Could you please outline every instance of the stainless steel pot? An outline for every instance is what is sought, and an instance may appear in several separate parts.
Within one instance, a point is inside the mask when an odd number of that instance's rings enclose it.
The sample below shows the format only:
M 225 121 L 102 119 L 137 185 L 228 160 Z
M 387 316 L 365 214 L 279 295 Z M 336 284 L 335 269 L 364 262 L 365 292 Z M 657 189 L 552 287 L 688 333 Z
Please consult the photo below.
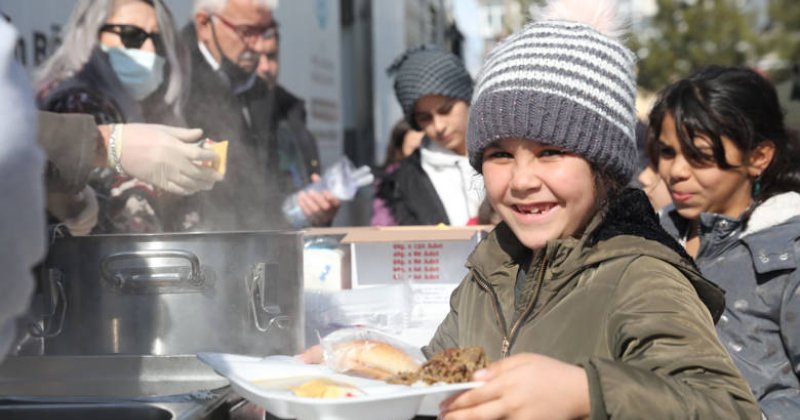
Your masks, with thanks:
M 34 309 L 37 320 L 29 326 L 29 336 L 40 339 L 41 346 L 22 346 L 21 354 L 62 355 L 172 355 L 211 351 L 259 355 L 292 354 L 303 347 L 302 271 L 302 236 L 296 232 L 222 232 L 208 233 L 134 235 L 100 235 L 57 239 L 51 246 L 39 279 L 39 291 Z

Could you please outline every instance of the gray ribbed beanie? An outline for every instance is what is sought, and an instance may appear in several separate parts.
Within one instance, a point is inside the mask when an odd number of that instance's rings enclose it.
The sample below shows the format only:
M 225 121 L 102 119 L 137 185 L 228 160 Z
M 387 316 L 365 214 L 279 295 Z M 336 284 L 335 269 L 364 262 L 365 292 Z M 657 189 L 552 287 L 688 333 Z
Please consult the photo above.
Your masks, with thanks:
M 483 150 L 491 141 L 508 138 L 524 138 L 562 147 L 580 155 L 595 165 L 608 171 L 624 184 L 630 180 L 637 168 L 637 153 L 634 129 L 636 121 L 635 104 L 635 55 L 615 37 L 616 6 L 608 1 L 579 2 L 551 1 L 543 21 L 532 22 L 493 49 L 479 74 L 470 111 L 467 137 L 470 162 L 477 171 L 481 172 Z M 589 15 L 588 20 L 574 15 Z M 601 33 L 596 27 L 611 35 Z
M 422 45 L 410 49 L 399 56 L 387 70 L 390 75 L 395 74 L 394 88 L 398 101 L 402 108 L 406 121 L 416 130 L 420 130 L 413 117 L 414 106 L 421 97 L 428 95 L 440 95 L 463 100 L 469 104 L 473 91 L 473 81 L 461 60 L 453 54 L 432 45 Z

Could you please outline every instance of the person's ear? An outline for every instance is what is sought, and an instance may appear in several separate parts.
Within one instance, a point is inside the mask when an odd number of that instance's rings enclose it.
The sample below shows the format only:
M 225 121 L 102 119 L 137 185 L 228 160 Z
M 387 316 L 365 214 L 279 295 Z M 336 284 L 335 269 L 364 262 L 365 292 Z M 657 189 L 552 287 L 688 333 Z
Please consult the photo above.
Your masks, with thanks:
M 210 40 L 211 36 L 211 16 L 208 12 L 202 11 L 198 11 L 194 16 L 194 23 L 198 41 L 202 41 L 201 42 Z
M 770 166 L 775 154 L 775 145 L 771 140 L 766 140 L 757 145 L 756 148 L 751 151 L 748 158 L 748 174 L 752 177 L 757 177 L 763 174 L 763 172 Z

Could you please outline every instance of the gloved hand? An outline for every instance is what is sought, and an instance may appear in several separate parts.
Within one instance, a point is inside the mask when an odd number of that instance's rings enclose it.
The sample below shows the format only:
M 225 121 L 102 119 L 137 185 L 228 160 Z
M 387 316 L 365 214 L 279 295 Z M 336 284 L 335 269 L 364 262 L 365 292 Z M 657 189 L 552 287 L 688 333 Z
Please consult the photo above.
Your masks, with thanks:
M 183 195 L 189 195 L 201 190 L 210 190 L 216 182 L 224 177 L 212 168 L 199 166 L 196 161 L 215 161 L 220 158 L 216 153 L 189 143 L 199 140 L 202 134 L 201 129 L 186 129 L 162 125 L 133 123 L 124 125 L 120 162 L 123 170 L 129 175 L 170 192 Z
M 63 220 L 63 224 L 69 229 L 71 234 L 75 236 L 81 236 L 88 235 L 97 223 L 99 209 L 98 204 L 94 190 L 87 186 L 72 199 L 76 202 L 76 206 L 81 209 L 79 213 L 70 218 Z

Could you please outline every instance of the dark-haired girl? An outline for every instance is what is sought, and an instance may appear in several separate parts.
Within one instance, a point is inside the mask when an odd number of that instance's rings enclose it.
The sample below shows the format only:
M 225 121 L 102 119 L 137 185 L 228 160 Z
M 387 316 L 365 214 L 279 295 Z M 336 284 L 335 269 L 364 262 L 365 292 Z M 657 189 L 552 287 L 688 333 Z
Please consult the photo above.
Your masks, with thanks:
M 800 156 L 796 137 L 787 131 L 774 86 L 760 75 L 749 69 L 716 66 L 704 69 L 665 88 L 650 115 L 649 154 L 670 191 L 673 203 L 663 212 L 662 225 L 682 242 L 705 276 L 726 290 L 726 308 L 717 326 L 721 340 L 748 381 L 766 417 L 770 419 L 797 418 L 800 410 L 800 272 L 797 268 L 800 254 Z

